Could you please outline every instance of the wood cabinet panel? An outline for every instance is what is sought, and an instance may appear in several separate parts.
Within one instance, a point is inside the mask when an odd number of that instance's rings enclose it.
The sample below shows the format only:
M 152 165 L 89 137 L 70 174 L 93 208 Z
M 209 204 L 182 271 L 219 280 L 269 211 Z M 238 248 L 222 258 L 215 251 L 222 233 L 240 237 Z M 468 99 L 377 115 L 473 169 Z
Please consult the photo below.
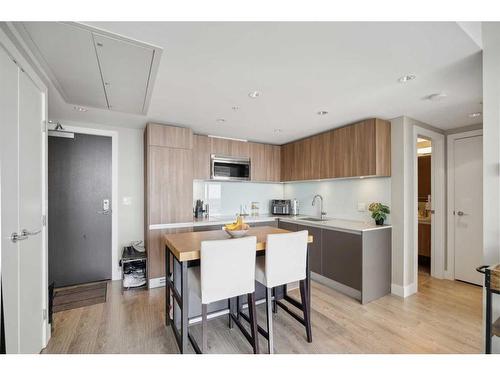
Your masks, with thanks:
M 178 228 L 176 229 L 160 229 L 152 230 L 148 231 L 147 235 L 147 239 L 148 247 L 147 245 L 148 259 L 148 279 L 158 278 L 165 277 L 165 245 L 163 239 L 164 235 L 174 233 L 192 232 L 192 228 Z
M 149 205 L 149 224 L 161 224 L 168 223 L 183 222 L 192 220 L 193 172 L 192 150 L 150 146 L 148 152 L 148 185 L 147 190 Z
M 210 178 L 210 168 L 211 146 L 210 138 L 206 136 L 200 135 L 193 135 L 193 179 L 199 179 L 206 180 Z
M 322 275 L 357 290 L 362 290 L 362 236 L 354 234 L 331 230 L 323 230 L 322 235 Z
M 418 255 L 423 256 L 430 257 L 431 255 L 431 225 L 429 224 L 425 224 L 419 223 L 418 226 Z
M 432 194 L 431 193 L 431 155 L 424 155 L 418 157 L 418 197 L 419 201 L 427 201 L 428 195 Z
M 192 129 L 161 124 L 149 123 L 147 127 L 148 146 L 160 146 L 174 148 L 192 149 L 193 141 Z
M 238 141 L 221 138 L 210 138 L 211 142 L 211 153 L 223 156 L 232 156 L 249 157 L 250 153 L 250 150 L 248 142 Z
M 375 119 L 376 137 L 376 176 L 391 176 L 391 122 L 379 119 Z
M 258 143 L 249 143 L 251 164 L 251 181 L 267 181 L 267 168 L 270 167 L 268 163 L 266 152 L 266 148 L 264 144 Z
M 266 148 L 270 162 L 271 168 L 268 169 L 267 174 L 267 181 L 280 182 L 281 180 L 281 146 L 273 145 L 266 145 Z
M 280 157 L 281 161 L 281 169 L 280 173 L 281 177 L 281 181 L 289 181 L 293 180 L 294 158 L 294 143 L 290 143 L 281 146 L 281 153 Z
M 375 128 L 375 120 L 371 119 L 359 123 L 352 126 L 352 138 L 350 141 L 353 147 L 351 156 L 352 158 L 352 168 L 350 176 L 370 176 L 376 174 L 375 136 L 376 135 Z
M 288 181 L 354 177 L 363 176 L 390 176 L 391 148 L 390 122 L 377 119 L 371 119 L 339 128 L 304 139 L 281 146 L 281 181 Z
M 265 182 L 274 181 L 280 181 L 280 146 L 276 146 L 267 144 L 255 143 L 249 143 L 249 152 L 251 160 L 251 181 L 261 181 Z

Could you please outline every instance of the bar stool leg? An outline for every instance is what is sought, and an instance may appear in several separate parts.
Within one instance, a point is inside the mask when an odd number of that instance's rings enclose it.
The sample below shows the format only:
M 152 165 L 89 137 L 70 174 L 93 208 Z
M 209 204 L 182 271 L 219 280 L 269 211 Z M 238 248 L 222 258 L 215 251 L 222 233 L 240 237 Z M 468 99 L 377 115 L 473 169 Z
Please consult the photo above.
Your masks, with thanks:
M 300 283 L 300 292 L 304 318 L 306 331 L 307 340 L 309 343 L 312 342 L 312 337 L 311 324 L 309 311 L 309 303 L 308 288 L 306 282 L 306 280 L 301 280 Z
M 206 353 L 208 349 L 207 336 L 207 304 L 202 304 L 202 353 Z
M 266 318 L 267 322 L 268 342 L 268 351 L 269 355 L 274 353 L 273 332 L 273 324 L 272 319 L 273 319 L 271 299 L 272 295 L 272 289 L 270 288 L 266 288 Z
M 255 300 L 255 293 L 250 293 L 246 296 L 248 296 L 248 303 L 249 315 L 251 330 L 252 341 L 253 350 L 254 354 L 259 354 L 258 330 L 257 325 L 256 309 Z
M 240 319 L 240 298 L 238 295 L 236 298 L 236 315 L 238 322 Z
M 277 315 L 278 309 L 276 298 L 276 289 L 274 286 L 272 289 L 273 302 L 272 307 L 273 305 L 273 313 Z
M 228 311 L 229 309 L 228 318 L 228 325 L 231 330 L 233 327 L 233 323 L 231 315 L 232 313 L 232 298 L 229 298 L 228 301 Z

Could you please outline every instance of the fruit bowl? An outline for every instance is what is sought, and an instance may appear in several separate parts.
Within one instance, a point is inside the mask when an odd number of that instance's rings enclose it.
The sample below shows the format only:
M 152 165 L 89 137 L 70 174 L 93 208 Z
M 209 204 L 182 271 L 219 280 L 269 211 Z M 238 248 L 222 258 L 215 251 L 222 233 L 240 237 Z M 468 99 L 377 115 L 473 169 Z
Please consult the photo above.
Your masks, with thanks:
M 225 226 L 221 229 L 225 230 L 232 238 L 239 238 L 245 236 L 248 231 L 249 227 L 250 229 L 249 225 L 245 224 L 244 224 L 238 229 L 233 230 L 229 229 Z

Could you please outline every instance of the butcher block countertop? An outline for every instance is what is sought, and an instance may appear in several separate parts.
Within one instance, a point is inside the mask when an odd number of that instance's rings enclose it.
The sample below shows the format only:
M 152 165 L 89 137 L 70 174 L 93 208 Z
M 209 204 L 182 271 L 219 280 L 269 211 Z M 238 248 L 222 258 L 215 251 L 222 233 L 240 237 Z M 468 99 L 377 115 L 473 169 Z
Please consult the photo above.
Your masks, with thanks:
M 164 237 L 164 241 L 176 258 L 181 262 L 200 259 L 201 242 L 208 240 L 217 240 L 232 239 L 224 230 L 214 230 L 212 231 L 190 232 L 171 234 L 166 234 Z M 256 236 L 257 238 L 256 251 L 264 251 L 266 247 L 266 239 L 268 234 L 274 234 L 287 233 L 290 231 L 269 226 L 263 226 L 261 227 L 253 227 L 248 230 L 247 236 Z M 309 235 L 308 243 L 313 243 L 313 236 Z

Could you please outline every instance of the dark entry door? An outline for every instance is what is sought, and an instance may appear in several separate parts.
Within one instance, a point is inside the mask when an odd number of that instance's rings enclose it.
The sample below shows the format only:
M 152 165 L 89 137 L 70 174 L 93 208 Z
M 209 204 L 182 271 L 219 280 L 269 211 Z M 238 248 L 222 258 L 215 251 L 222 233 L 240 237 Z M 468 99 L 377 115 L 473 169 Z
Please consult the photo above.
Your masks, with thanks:
M 112 148 L 111 137 L 82 134 L 75 133 L 74 138 L 48 137 L 48 180 L 49 236 L 48 240 L 49 250 L 49 279 L 57 287 L 111 279 L 111 172 Z M 109 210 L 105 210 L 105 200 L 109 201 Z

